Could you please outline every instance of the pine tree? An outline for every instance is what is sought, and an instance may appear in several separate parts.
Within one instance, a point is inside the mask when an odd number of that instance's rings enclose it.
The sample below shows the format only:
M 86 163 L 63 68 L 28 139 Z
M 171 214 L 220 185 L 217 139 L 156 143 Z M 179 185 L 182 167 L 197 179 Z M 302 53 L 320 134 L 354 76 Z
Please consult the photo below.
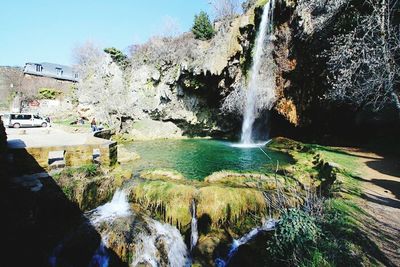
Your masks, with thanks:
M 214 30 L 210 20 L 206 12 L 202 11 L 198 14 L 200 15 L 195 15 L 194 24 L 192 28 L 192 32 L 194 33 L 196 39 L 204 40 L 208 40 L 212 38 L 214 34 Z

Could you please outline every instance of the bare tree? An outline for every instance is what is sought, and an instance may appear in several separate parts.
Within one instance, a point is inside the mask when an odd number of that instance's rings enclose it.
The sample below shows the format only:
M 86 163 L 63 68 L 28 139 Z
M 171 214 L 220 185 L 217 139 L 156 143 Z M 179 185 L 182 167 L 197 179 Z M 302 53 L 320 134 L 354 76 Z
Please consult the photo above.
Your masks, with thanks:
M 175 37 L 181 34 L 182 33 L 180 24 L 176 18 L 169 16 L 165 16 L 163 19 L 160 32 L 159 33 L 160 36 L 169 38 L 170 37 Z
M 243 2 L 244 1 L 236 0 L 210 0 L 209 3 L 212 6 L 215 20 L 222 20 L 231 18 L 239 14 L 240 12 L 241 2 Z
M 136 104 L 137 99 L 134 92 L 130 92 L 128 82 L 124 73 L 118 65 L 112 61 L 111 57 L 92 43 L 87 43 L 82 46 L 75 49 L 75 57 L 77 64 L 76 68 L 80 71 L 81 79 L 77 91 L 79 102 L 93 106 L 98 117 L 106 121 L 109 126 L 114 128 L 119 132 L 122 127 L 123 116 L 131 116 L 131 111 Z
M 348 5 L 351 0 L 298 0 L 297 2 L 296 11 L 297 15 L 301 17 L 300 24 L 302 26 L 303 32 L 302 36 L 307 38 L 310 34 L 326 29 L 327 25 L 333 21 L 341 10 Z
M 399 57 L 400 53 L 400 35 L 399 27 L 394 25 L 392 21 L 394 14 L 397 10 L 397 1 L 391 0 L 366 0 L 365 3 L 370 10 L 367 15 L 361 15 L 356 18 L 356 26 L 349 32 L 335 38 L 332 42 L 332 48 L 329 54 L 328 66 L 331 73 L 331 82 L 332 88 L 327 96 L 330 99 L 352 103 L 359 107 L 370 105 L 376 110 L 381 109 L 385 104 L 393 102 L 400 112 L 400 103 L 396 86 L 398 86 L 400 81 L 399 75 L 400 75 Z

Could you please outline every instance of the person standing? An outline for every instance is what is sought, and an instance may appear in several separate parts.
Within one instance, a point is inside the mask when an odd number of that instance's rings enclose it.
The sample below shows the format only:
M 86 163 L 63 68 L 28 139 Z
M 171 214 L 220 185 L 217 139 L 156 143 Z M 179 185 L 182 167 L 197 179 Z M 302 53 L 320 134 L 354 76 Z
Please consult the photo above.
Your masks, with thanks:
M 93 132 L 97 131 L 97 126 L 95 118 L 93 118 L 91 122 L 91 127 Z

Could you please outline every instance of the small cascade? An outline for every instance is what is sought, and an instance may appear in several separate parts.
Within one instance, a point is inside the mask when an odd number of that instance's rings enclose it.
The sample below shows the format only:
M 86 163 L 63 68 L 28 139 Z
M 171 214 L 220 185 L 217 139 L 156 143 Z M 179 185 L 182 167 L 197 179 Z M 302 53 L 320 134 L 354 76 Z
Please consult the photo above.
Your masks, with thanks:
M 192 200 L 192 207 L 191 212 L 192 210 L 191 230 L 190 248 L 190 250 L 191 252 L 196 245 L 198 240 L 198 231 L 196 213 L 196 204 L 194 200 Z
M 218 267 L 224 267 L 228 265 L 230 261 L 237 252 L 240 246 L 245 244 L 249 242 L 255 238 L 258 234 L 262 232 L 271 231 L 275 229 L 277 222 L 275 219 L 268 219 L 261 227 L 255 228 L 251 230 L 251 231 L 240 238 L 232 241 L 234 242 L 232 243 L 226 259 L 218 258 L 216 259 L 215 264 Z
M 137 266 L 143 264 L 155 267 L 160 266 L 165 266 L 178 267 L 187 266 L 190 261 L 188 250 L 180 233 L 176 228 L 168 224 L 161 223 L 152 219 L 147 219 L 150 232 L 149 234 L 141 233 L 137 238 L 136 243 L 136 251 L 135 253 L 136 257 L 130 266 Z
M 253 64 L 251 68 L 251 76 L 246 94 L 246 100 L 243 118 L 241 142 L 243 144 L 253 144 L 253 126 L 260 110 L 264 108 L 270 109 L 275 99 L 275 83 L 273 77 L 273 70 L 272 66 L 268 66 L 268 72 L 261 75 L 262 60 L 265 54 L 264 48 L 266 42 L 270 42 L 271 38 L 273 22 L 273 13 L 275 5 L 275 0 L 270 0 L 268 4 L 264 8 L 260 27 L 256 41 L 255 51 L 253 59 Z M 263 76 L 268 76 L 266 81 Z
M 103 236 L 99 246 L 92 258 L 90 263 L 89 266 L 90 267 L 108 267 L 110 258 L 108 253 L 107 251 L 107 247 L 106 247 L 108 236 L 106 235 L 104 236 Z
M 126 193 L 122 190 L 117 190 L 114 195 L 111 201 L 101 206 L 100 206 L 93 210 L 88 212 L 86 215 L 90 220 L 92 224 L 96 225 L 104 221 L 112 222 L 115 219 L 121 217 L 126 217 L 131 215 L 130 207 L 127 198 Z

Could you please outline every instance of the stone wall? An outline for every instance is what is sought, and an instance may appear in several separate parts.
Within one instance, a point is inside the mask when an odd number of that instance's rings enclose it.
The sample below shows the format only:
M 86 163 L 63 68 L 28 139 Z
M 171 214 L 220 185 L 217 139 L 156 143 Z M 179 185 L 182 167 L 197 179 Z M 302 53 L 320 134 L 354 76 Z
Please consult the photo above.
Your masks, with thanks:
M 100 154 L 98 162 L 104 166 L 111 166 L 117 164 L 117 143 L 115 142 L 108 141 L 101 144 L 90 144 L 71 146 L 59 146 L 18 148 L 10 150 L 10 154 L 12 155 L 13 163 L 21 172 L 30 172 L 39 171 L 42 169 L 48 170 L 50 167 L 50 153 L 59 151 L 62 156 L 56 159 L 64 162 L 65 166 L 74 167 L 78 167 L 96 162 L 95 158 L 96 156 L 95 150 L 97 150 Z

